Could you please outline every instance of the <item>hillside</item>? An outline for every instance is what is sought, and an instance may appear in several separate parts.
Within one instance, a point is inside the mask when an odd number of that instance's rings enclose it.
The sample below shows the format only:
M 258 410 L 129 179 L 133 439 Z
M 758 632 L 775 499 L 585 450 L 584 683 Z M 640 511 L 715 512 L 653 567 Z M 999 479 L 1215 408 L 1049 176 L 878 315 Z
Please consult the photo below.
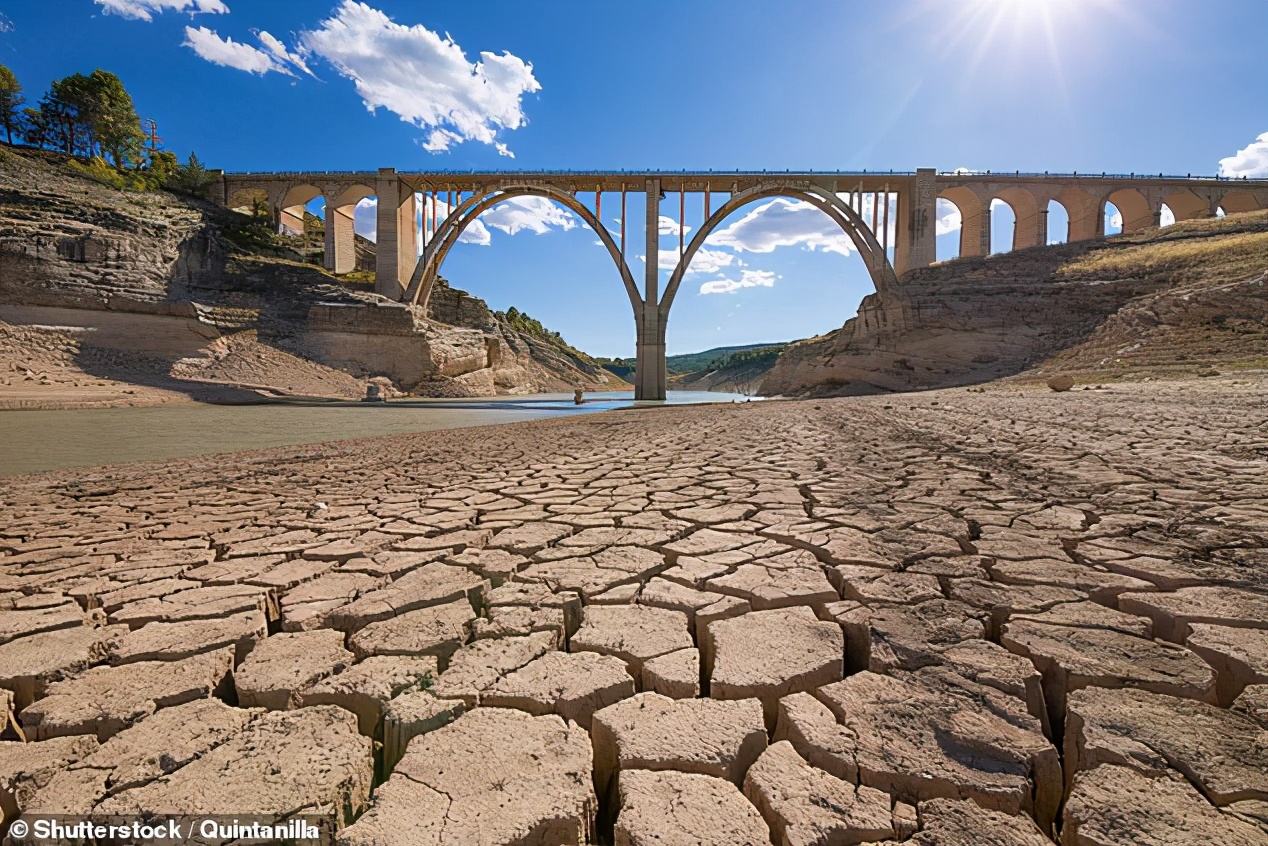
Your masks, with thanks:
M 873 393 L 971 384 L 1000 378 L 1039 379 L 1064 371 L 1083 381 L 1201 374 L 1223 369 L 1268 368 L 1268 210 L 1184 223 L 1101 240 L 1041 247 L 984 258 L 958 260 L 911 272 L 892 296 L 869 295 L 842 329 L 794 344 L 786 350 L 759 387 L 763 395 L 820 395 Z
M 753 394 L 757 385 L 788 342 L 773 342 L 756 344 L 716 347 L 700 352 L 667 356 L 666 363 L 670 389 L 683 390 L 712 390 Z M 606 359 L 597 359 L 601 365 L 621 379 L 632 380 L 635 368 L 635 358 Z
M 304 239 L 273 235 L 263 223 L 198 200 L 163 191 L 124 192 L 74 173 L 60 157 L 0 148 L 0 405 L 19 406 L 151 403 L 193 396 L 202 399 L 250 398 L 259 391 L 358 398 L 373 379 L 389 390 L 424 395 L 465 396 L 622 386 L 607 371 L 549 331 L 493 313 L 482 300 L 442 285 L 425 313 L 371 294 L 361 272 L 344 281 L 325 272 L 304 249 Z

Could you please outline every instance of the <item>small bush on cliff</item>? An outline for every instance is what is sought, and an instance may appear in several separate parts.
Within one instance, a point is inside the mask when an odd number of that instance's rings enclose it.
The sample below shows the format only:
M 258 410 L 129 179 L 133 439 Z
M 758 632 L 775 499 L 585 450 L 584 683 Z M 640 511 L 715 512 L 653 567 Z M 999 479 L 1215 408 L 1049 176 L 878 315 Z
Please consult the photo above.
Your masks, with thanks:
M 20 108 L 24 100 L 20 83 L 10 69 L 6 66 L 0 64 L 0 121 L 6 133 L 6 141 L 12 144 L 14 132 L 20 128 L 20 120 L 22 113 Z

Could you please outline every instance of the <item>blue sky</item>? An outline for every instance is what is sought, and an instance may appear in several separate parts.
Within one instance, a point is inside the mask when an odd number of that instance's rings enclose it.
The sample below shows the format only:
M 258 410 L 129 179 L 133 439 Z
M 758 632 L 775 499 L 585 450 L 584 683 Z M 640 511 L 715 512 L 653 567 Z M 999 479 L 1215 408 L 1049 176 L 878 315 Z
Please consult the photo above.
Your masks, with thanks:
M 908 2 L 651 2 L 626 3 L 418 2 L 311 0 L 11 0 L 0 4 L 0 62 L 10 65 L 35 101 L 53 78 L 102 66 L 123 78 L 144 117 L 157 118 L 166 147 L 228 170 L 430 168 L 896 169 L 945 168 L 1215 173 L 1225 157 L 1254 174 L 1267 167 L 1268 100 L 1262 64 L 1268 5 L 1260 0 L 1147 0 L 912 0 Z M 719 345 L 805 337 L 839 327 L 871 288 L 861 260 L 823 232 L 819 221 L 775 205 L 739 226 L 754 207 L 738 211 L 711 265 L 689 275 L 669 317 L 671 354 Z M 455 248 L 442 273 L 497 308 L 517 305 L 595 355 L 632 355 L 634 322 L 607 253 L 578 222 L 538 205 L 490 218 L 485 234 Z M 955 255 L 957 232 L 939 238 L 939 256 Z M 998 209 L 998 241 L 1006 240 L 1011 213 Z M 686 223 L 699 224 L 702 209 L 689 202 Z M 605 197 L 604 221 L 615 217 L 615 202 Z M 676 197 L 660 210 L 676 219 Z M 640 249 L 629 250 L 638 276 Z M 676 251 L 676 233 L 662 243 Z

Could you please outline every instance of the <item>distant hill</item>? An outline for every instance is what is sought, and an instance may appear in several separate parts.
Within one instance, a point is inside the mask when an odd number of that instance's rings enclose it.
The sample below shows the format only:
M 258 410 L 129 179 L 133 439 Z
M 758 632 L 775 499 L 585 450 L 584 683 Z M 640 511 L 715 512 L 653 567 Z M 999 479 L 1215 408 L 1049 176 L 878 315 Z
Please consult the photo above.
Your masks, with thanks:
M 773 341 L 768 344 L 746 344 L 739 346 L 719 346 L 701 353 L 688 353 L 667 356 L 664 366 L 671 377 L 708 372 L 722 367 L 726 364 L 724 360 L 738 354 L 746 354 L 756 350 L 768 351 L 773 349 L 772 362 L 791 341 Z M 594 359 L 627 382 L 634 373 L 634 359 Z M 717 388 L 721 391 L 726 388 Z

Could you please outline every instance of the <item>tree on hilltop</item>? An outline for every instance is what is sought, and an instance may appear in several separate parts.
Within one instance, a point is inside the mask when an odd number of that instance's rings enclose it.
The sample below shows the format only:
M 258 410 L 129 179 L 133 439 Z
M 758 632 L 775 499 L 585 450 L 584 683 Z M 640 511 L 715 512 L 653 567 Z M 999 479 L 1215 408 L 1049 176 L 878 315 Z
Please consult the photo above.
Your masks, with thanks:
M 22 87 L 10 68 L 4 65 L 0 65 L 0 121 L 5 129 L 7 142 L 12 144 L 14 130 L 21 126 L 21 115 L 20 108 L 24 100 L 22 93 Z

